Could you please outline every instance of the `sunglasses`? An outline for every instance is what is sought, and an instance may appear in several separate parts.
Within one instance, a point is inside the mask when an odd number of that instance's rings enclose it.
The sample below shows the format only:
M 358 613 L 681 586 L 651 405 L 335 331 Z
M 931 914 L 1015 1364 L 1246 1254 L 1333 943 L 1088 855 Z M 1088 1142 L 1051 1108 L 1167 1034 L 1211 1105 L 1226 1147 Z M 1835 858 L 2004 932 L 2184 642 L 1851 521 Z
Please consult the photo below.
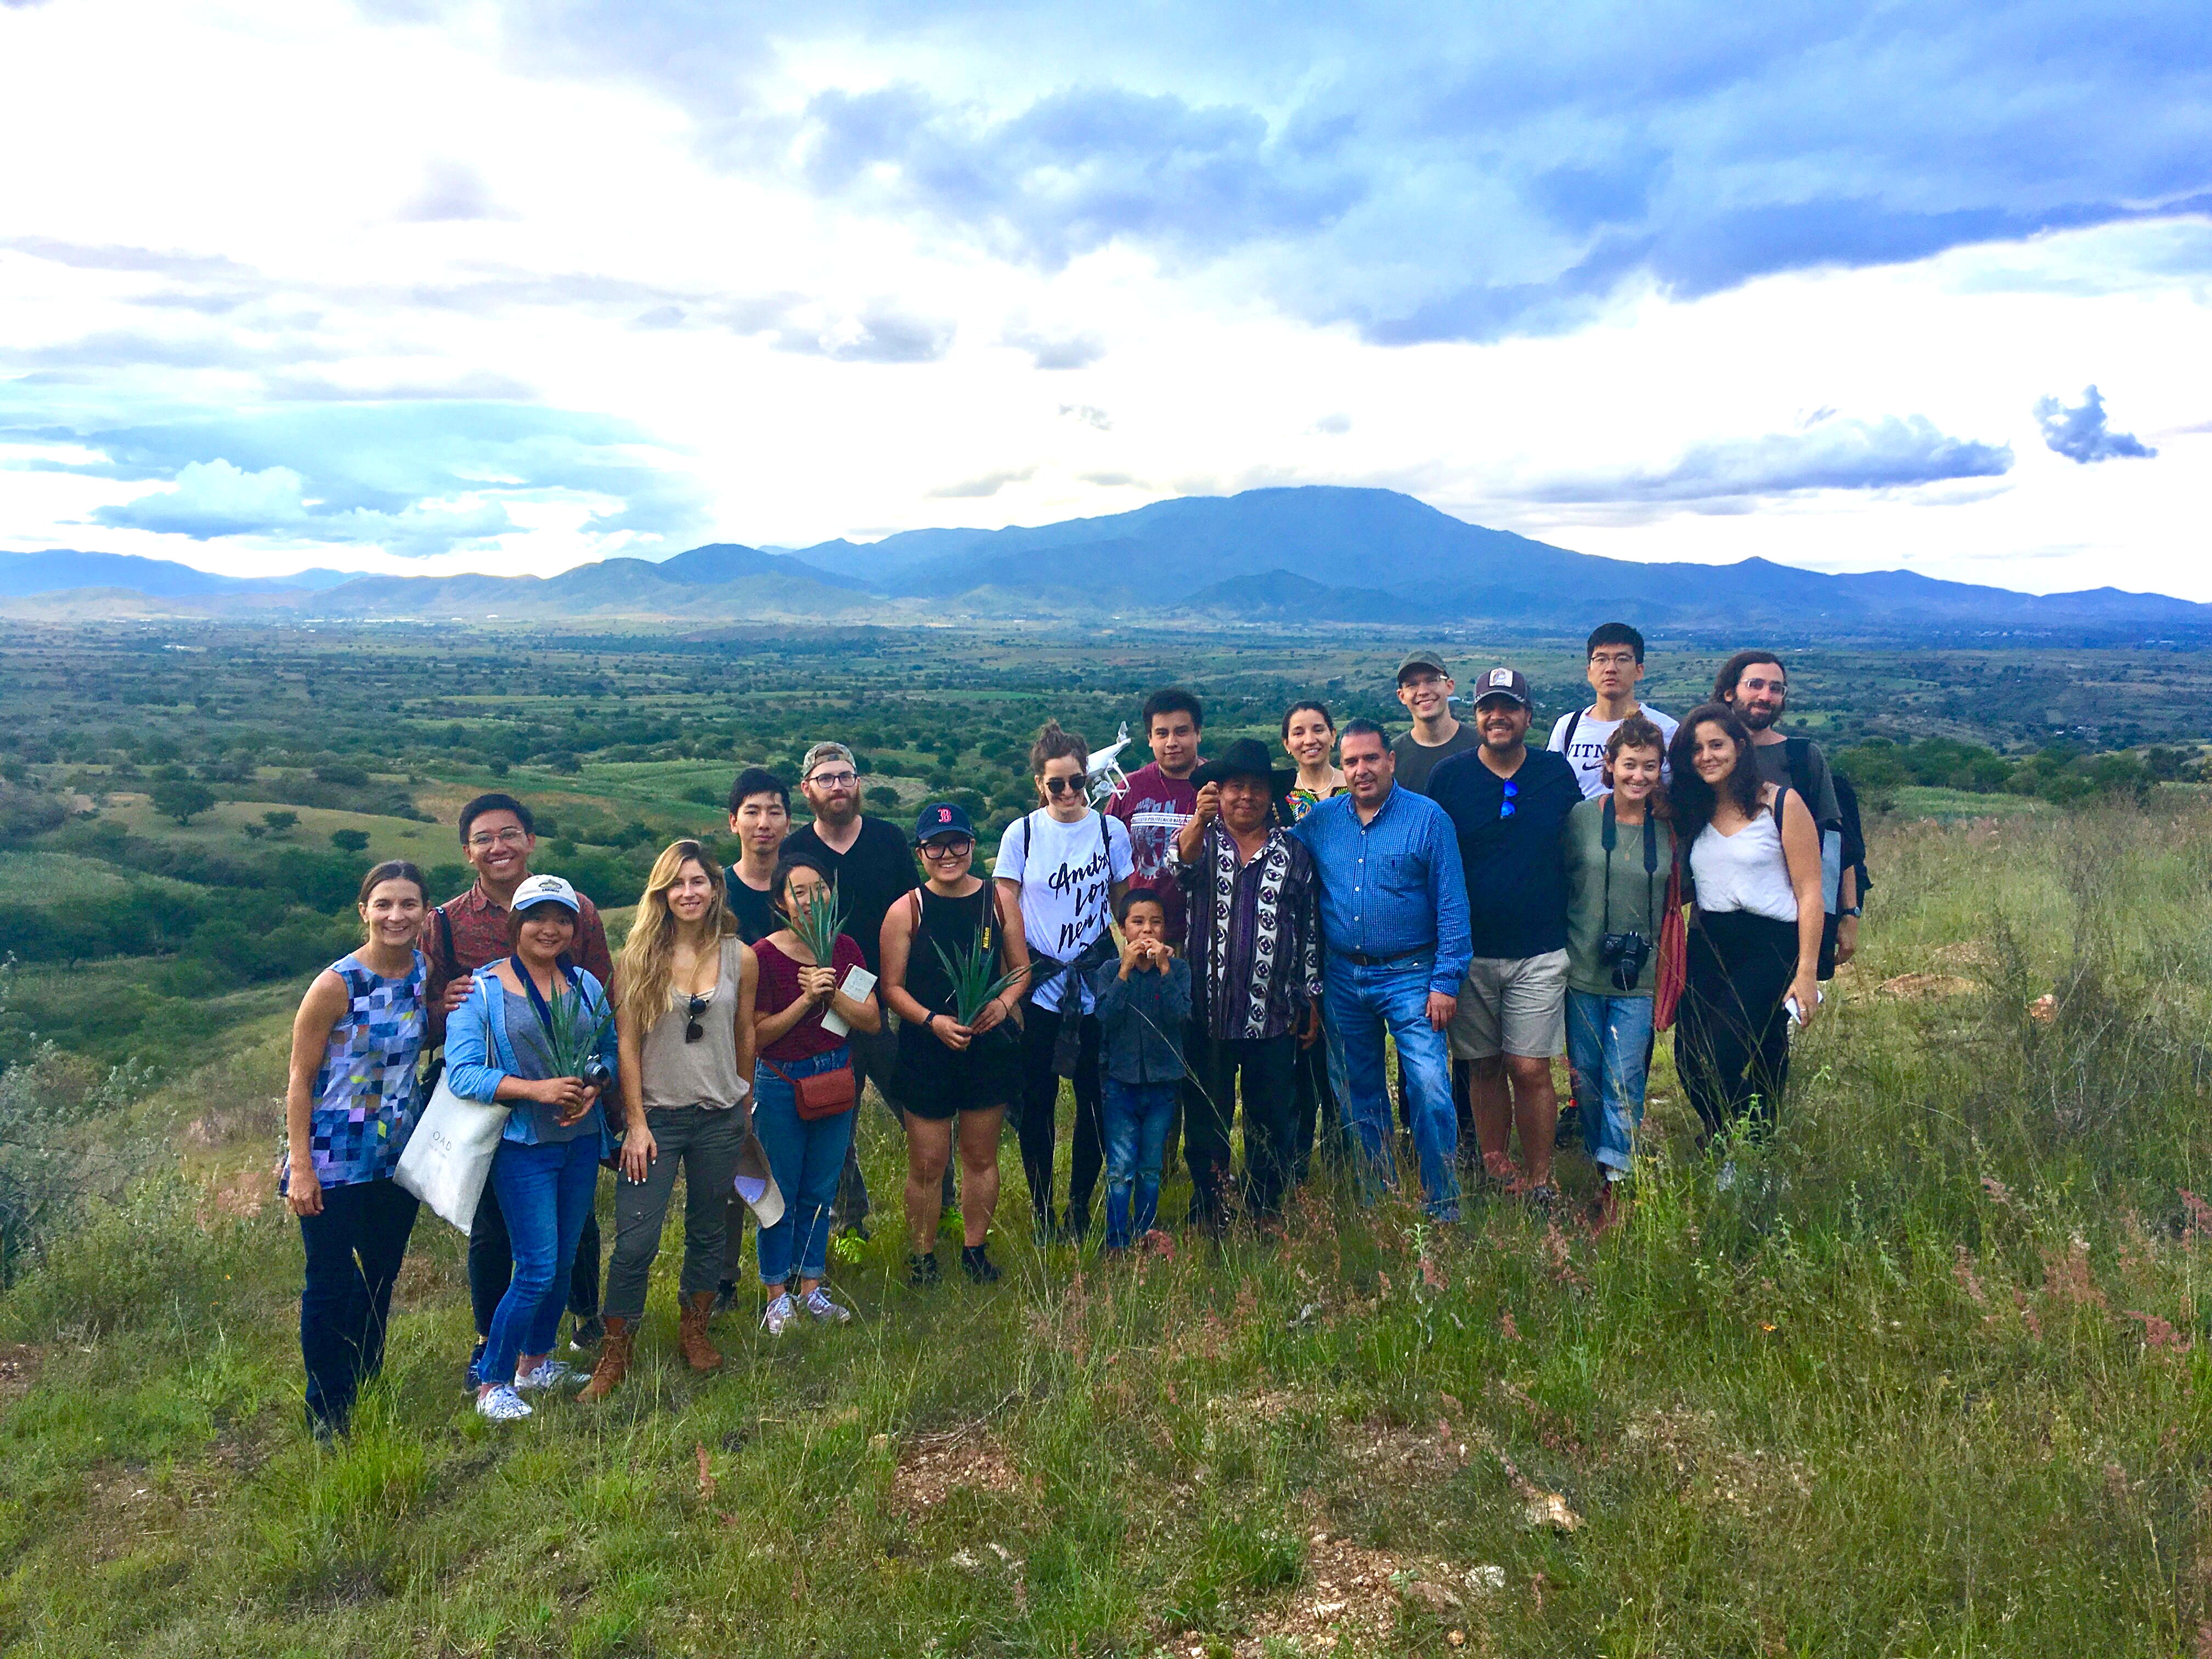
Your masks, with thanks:
M 1516 802 L 1519 791 L 1516 781 L 1506 780 L 1502 782 L 1503 799 L 1500 805 L 1499 818 L 1503 819 L 1513 816 L 1516 810 Z
M 1049 796 L 1057 798 L 1065 793 L 1079 792 L 1084 781 L 1079 778 L 1073 779 L 1054 776 L 1042 779 L 1041 783 Z
M 697 1042 L 704 1037 L 703 1016 L 714 1000 L 712 994 L 691 995 L 688 1000 L 687 1016 L 684 1039 L 687 1043 Z

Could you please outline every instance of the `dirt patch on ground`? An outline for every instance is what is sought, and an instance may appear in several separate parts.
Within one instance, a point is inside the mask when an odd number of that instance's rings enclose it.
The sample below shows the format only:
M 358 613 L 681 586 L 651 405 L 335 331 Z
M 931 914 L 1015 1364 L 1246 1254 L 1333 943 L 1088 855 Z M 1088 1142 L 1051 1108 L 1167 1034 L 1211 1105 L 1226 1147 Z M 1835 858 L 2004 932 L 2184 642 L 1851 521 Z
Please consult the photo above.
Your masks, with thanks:
M 222 1221 L 256 1218 L 275 1197 L 274 1181 L 268 1170 L 255 1164 L 214 1179 L 203 1188 L 196 1215 L 202 1228 L 211 1227 Z
M 1877 988 L 1878 995 L 1909 1000 L 1936 1000 L 1975 994 L 1985 988 L 1977 981 L 1956 975 L 1923 972 L 1913 972 L 1897 975 L 1882 982 Z
M 913 1515 L 924 1512 L 962 1488 L 985 1492 L 1017 1492 L 1037 1491 L 1037 1484 L 1020 1474 L 1005 1447 L 995 1437 L 979 1430 L 922 1437 L 909 1446 L 901 1458 L 890 1485 L 892 1510 Z
M 1433 1427 L 1425 1430 L 1403 1425 L 1369 1424 L 1358 1430 L 1346 1455 L 1363 1477 L 1389 1482 L 1410 1482 L 1460 1468 L 1468 1461 L 1468 1445 L 1455 1436 L 1449 1425 L 1440 1419 Z
M 458 1287 L 461 1276 L 451 1263 L 423 1252 L 411 1251 L 404 1260 L 393 1289 L 394 1309 L 413 1311 L 428 1306 L 448 1291 Z
M 1379 1654 L 1392 1646 L 1404 1608 L 1431 1613 L 1448 1622 L 1444 1651 L 1479 1651 L 1479 1637 L 1468 1620 L 1456 1619 L 1504 1591 L 1504 1570 L 1493 1565 L 1462 1566 L 1432 1558 L 1405 1555 L 1366 1547 L 1316 1527 L 1308 1539 L 1304 1573 L 1297 1589 L 1253 1612 L 1248 1631 L 1228 1644 L 1234 1659 L 1258 1659 L 1271 1648 L 1315 1656 Z M 1165 1648 L 1176 1656 L 1219 1653 L 1218 1639 L 1183 1632 L 1170 1638 Z
M 1998 966 L 1995 952 L 1984 941 L 1966 939 L 1941 946 L 1929 951 L 1929 962 L 1938 966 L 1951 969 L 1990 970 Z
M 0 1345 L 0 1413 L 32 1391 L 43 1364 L 44 1350 L 31 1345 Z
M 1723 1434 L 1716 1413 L 1678 1406 L 1639 1414 L 1625 1426 L 1622 1437 L 1634 1449 L 1671 1470 L 1683 1500 L 1691 1504 L 1750 1516 L 1771 1510 L 1804 1496 L 1811 1488 L 1804 1466 L 1794 1460 L 1769 1457 L 1763 1449 L 1745 1450 Z

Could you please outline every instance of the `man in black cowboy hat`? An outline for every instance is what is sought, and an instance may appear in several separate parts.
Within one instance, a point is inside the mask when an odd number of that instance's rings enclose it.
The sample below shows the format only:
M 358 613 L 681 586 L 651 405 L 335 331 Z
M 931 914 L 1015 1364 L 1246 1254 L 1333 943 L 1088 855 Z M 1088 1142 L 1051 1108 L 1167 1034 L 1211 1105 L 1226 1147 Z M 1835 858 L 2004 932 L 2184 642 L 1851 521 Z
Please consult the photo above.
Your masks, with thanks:
M 1188 902 L 1186 951 L 1192 967 L 1194 1021 L 1206 1038 L 1202 1056 L 1190 1057 L 1205 1093 L 1187 1117 L 1183 1143 L 1194 1184 L 1193 1219 L 1216 1232 L 1226 1220 L 1231 1124 L 1241 1080 L 1245 1130 L 1244 1200 L 1247 1212 L 1264 1223 L 1279 1215 L 1291 1168 L 1296 1052 L 1318 1037 L 1321 976 L 1319 888 L 1310 853 L 1283 830 L 1275 805 L 1295 781 L 1294 773 L 1276 770 L 1267 746 L 1247 738 L 1192 774 L 1198 793 L 1194 813 L 1178 835 L 1171 860 Z

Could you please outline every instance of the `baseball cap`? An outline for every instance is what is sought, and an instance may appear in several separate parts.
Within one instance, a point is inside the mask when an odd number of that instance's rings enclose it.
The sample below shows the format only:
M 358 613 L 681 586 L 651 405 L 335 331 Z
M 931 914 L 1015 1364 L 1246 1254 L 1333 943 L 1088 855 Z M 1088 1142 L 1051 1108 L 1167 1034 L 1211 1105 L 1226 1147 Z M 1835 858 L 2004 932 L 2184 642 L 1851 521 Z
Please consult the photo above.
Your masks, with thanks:
M 1425 670 L 1447 679 L 1452 677 L 1438 653 L 1425 649 L 1412 652 L 1404 658 L 1396 671 L 1395 683 L 1402 684 L 1408 673 L 1416 670 Z
M 859 770 L 853 751 L 848 746 L 840 742 L 825 740 L 813 744 L 804 753 L 800 770 L 801 780 L 809 779 L 818 764 L 825 760 L 838 759 Z
M 926 805 L 917 817 L 913 836 L 914 844 L 919 846 L 929 841 L 949 836 L 963 836 L 972 841 L 975 836 L 969 813 L 957 803 L 941 802 Z
M 1505 698 L 1528 707 L 1533 702 L 1526 677 L 1516 670 L 1500 666 L 1484 672 L 1476 683 L 1474 694 L 1474 704 L 1479 706 L 1485 700 L 1494 697 Z
M 556 903 L 580 917 L 580 904 L 574 887 L 563 878 L 550 874 L 536 874 L 526 878 L 515 890 L 510 907 L 512 912 L 519 914 L 541 903 Z

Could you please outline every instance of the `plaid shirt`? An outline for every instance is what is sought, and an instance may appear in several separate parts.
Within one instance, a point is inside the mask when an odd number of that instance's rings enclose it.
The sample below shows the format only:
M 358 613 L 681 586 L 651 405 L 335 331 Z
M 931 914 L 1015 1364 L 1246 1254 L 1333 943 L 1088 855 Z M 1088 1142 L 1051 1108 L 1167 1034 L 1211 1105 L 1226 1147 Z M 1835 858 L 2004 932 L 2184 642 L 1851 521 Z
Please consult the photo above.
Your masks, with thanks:
M 426 1004 L 434 1010 L 440 1007 L 446 988 L 455 980 L 510 956 L 514 949 L 508 936 L 509 912 L 489 898 L 479 883 L 439 908 L 451 928 L 452 959 L 448 960 L 444 928 L 435 913 L 428 919 L 421 945 L 430 963 Z M 603 923 L 592 902 L 580 893 L 580 924 L 571 958 L 577 966 L 593 975 L 612 996 L 613 967 Z
M 1272 829 L 1263 847 L 1249 861 L 1241 863 L 1235 840 L 1218 819 L 1206 827 L 1195 864 L 1185 866 L 1172 850 L 1169 857 L 1188 901 L 1187 954 L 1192 967 L 1194 1012 L 1210 1037 L 1221 1040 L 1273 1037 L 1295 1031 L 1303 1010 L 1320 996 L 1322 986 L 1319 883 L 1310 849 L 1279 829 Z

